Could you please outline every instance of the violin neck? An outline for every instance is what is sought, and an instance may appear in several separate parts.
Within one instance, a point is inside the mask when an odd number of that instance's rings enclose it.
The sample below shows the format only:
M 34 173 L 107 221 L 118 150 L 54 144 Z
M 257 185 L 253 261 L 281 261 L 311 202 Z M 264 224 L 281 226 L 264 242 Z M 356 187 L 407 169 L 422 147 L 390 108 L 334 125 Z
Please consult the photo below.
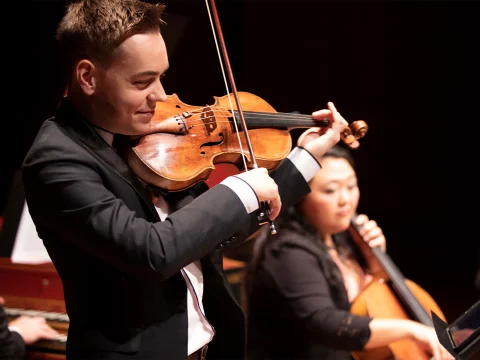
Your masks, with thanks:
M 367 247 L 371 252 L 387 276 L 396 294 L 403 302 L 405 306 L 416 320 L 427 326 L 434 326 L 429 315 L 405 282 L 405 278 L 400 270 L 387 253 L 378 248 L 370 248 L 367 244 Z M 366 244 L 359 233 L 359 227 L 352 221 L 349 231 L 357 245 L 360 245 L 360 241 L 362 247 Z
M 311 115 L 307 115 L 292 113 L 280 113 L 260 112 L 242 111 L 248 128 L 250 129 L 271 128 L 287 129 L 289 130 L 297 128 L 326 127 L 330 125 L 330 121 L 326 119 L 322 120 L 314 120 Z M 236 122 L 240 125 L 240 117 L 238 111 L 233 111 Z

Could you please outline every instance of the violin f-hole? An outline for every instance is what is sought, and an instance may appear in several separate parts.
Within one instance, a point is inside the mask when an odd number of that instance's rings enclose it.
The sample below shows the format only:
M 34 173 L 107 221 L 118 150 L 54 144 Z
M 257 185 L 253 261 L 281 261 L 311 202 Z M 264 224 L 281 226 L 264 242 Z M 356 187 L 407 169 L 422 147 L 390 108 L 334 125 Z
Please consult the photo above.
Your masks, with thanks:
M 224 134 L 221 132 L 217 134 L 220 138 L 221 139 L 217 141 L 213 141 L 201 144 L 200 147 L 201 150 L 204 147 L 210 147 L 222 144 L 225 140 Z

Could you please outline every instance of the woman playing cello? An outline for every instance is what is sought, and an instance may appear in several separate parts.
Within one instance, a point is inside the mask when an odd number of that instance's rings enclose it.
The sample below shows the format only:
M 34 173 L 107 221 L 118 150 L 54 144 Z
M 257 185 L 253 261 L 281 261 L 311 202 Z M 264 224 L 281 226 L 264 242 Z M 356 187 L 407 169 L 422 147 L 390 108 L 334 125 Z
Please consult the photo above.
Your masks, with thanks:
M 322 169 L 310 181 L 311 193 L 277 220 L 278 235 L 273 236 L 265 235 L 258 238 L 249 275 L 248 334 L 248 350 L 250 360 L 263 359 L 351 359 L 354 351 L 379 348 L 406 338 L 413 339 L 416 344 L 436 359 L 452 359 L 450 355 L 439 343 L 433 328 L 408 319 L 388 318 L 376 318 L 352 315 L 351 304 L 372 280 L 368 264 L 350 238 L 348 230 L 358 205 L 360 194 L 352 155 L 342 146 L 336 145 L 321 158 Z M 378 247 L 385 252 L 385 237 L 380 227 L 365 215 L 358 215 L 355 221 L 365 242 L 372 247 Z

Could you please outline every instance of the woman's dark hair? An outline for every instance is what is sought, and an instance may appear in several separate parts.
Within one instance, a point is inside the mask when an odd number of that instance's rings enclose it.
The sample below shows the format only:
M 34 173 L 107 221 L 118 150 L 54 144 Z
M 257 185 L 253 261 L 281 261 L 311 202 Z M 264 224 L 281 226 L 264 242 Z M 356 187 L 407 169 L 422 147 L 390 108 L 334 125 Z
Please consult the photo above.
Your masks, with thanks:
M 354 170 L 356 170 L 356 167 L 354 159 L 352 154 L 350 150 L 344 146 L 340 144 L 338 144 L 334 146 L 323 155 L 322 158 L 330 157 L 339 158 L 343 158 L 348 161 Z

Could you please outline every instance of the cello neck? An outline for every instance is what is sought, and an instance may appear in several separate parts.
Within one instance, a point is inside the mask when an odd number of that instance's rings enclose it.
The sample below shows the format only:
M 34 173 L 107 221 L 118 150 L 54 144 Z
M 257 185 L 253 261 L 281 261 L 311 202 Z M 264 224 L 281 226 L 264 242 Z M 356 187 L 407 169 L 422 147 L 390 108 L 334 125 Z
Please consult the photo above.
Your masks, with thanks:
M 261 112 L 243 111 L 245 120 L 249 129 L 269 128 L 292 129 L 297 128 L 326 127 L 330 125 L 330 120 L 314 120 L 311 115 L 298 114 L 294 113 L 281 113 Z M 240 124 L 238 111 L 233 111 L 236 121 Z
M 434 326 L 428 313 L 408 287 L 405 281 L 405 277 L 387 253 L 382 251 L 380 248 L 370 248 L 363 240 L 359 232 L 359 227 L 354 222 L 355 215 L 350 226 L 349 231 L 355 242 L 360 248 L 365 255 L 366 251 L 372 254 L 378 264 L 385 273 L 395 292 L 402 301 L 405 306 L 416 320 L 421 323 L 428 326 Z

